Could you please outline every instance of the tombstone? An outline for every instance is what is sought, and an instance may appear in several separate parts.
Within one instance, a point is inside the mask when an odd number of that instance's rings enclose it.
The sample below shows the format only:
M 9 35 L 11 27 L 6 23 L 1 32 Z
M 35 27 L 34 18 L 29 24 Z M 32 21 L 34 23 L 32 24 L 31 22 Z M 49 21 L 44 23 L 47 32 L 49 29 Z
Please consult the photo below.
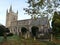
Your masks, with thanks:
M 36 40 L 35 36 L 34 39 L 35 40 Z
M 24 38 L 27 39 L 27 34 L 25 34 Z

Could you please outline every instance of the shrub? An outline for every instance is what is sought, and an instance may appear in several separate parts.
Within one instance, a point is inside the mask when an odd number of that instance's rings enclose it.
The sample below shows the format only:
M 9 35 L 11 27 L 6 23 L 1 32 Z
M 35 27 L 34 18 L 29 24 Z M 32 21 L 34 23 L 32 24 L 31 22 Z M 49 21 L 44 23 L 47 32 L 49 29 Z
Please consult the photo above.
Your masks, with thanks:
M 10 33 L 6 36 L 13 36 L 13 33 Z

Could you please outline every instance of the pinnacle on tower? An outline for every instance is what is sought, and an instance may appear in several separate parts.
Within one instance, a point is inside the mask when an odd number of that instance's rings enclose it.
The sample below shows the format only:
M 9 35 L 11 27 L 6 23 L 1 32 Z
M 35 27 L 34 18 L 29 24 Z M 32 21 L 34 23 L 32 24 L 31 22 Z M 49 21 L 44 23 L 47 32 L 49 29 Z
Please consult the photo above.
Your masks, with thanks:
M 18 15 L 18 11 L 17 9 L 17 13 Z
M 7 8 L 6 13 L 8 13 L 8 9 Z
M 12 6 L 11 4 L 10 9 L 9 11 L 12 12 Z

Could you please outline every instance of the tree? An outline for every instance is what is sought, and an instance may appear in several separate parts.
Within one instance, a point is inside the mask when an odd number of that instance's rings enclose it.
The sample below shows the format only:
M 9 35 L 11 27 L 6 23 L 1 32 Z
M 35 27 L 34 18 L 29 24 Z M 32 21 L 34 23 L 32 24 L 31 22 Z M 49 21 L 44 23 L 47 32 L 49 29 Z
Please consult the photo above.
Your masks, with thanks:
M 5 40 L 6 38 L 7 40 L 7 35 L 11 34 L 10 33 L 9 29 L 2 25 L 0 25 L 0 36 L 3 36 Z
M 52 19 L 52 30 L 55 36 L 60 35 L 60 15 L 56 12 L 54 12 L 54 15 Z
M 33 37 L 37 37 L 38 31 L 39 30 L 38 27 L 34 26 L 31 28 L 31 32 Z
M 0 36 L 4 36 L 5 40 L 6 38 L 6 28 L 2 25 L 0 25 Z
M 28 30 L 24 27 L 22 27 L 21 30 L 22 36 L 21 34 L 22 38 L 25 38 L 26 40 L 27 36 L 28 35 L 26 35 Z
M 27 33 L 27 30 L 24 26 L 23 28 L 22 26 L 21 31 L 23 35 Z
M 43 17 L 47 15 L 51 18 L 50 19 L 52 18 L 52 14 L 57 10 L 58 7 L 59 10 L 60 6 L 60 2 L 59 4 L 60 1 L 56 0 L 28 0 L 27 3 L 29 4 L 28 8 L 24 8 L 25 12 L 29 15 L 31 15 L 32 18 Z

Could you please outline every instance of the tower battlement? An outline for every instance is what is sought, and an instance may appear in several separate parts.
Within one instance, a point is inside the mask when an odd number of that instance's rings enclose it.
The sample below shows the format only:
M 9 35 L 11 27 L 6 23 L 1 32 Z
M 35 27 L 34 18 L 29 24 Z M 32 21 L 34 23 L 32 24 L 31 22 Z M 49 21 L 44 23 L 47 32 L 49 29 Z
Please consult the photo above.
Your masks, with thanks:
M 16 13 L 12 11 L 12 6 L 10 6 L 10 9 L 6 11 L 6 27 L 10 27 L 11 26 L 11 22 L 17 21 L 18 17 L 18 10 Z

